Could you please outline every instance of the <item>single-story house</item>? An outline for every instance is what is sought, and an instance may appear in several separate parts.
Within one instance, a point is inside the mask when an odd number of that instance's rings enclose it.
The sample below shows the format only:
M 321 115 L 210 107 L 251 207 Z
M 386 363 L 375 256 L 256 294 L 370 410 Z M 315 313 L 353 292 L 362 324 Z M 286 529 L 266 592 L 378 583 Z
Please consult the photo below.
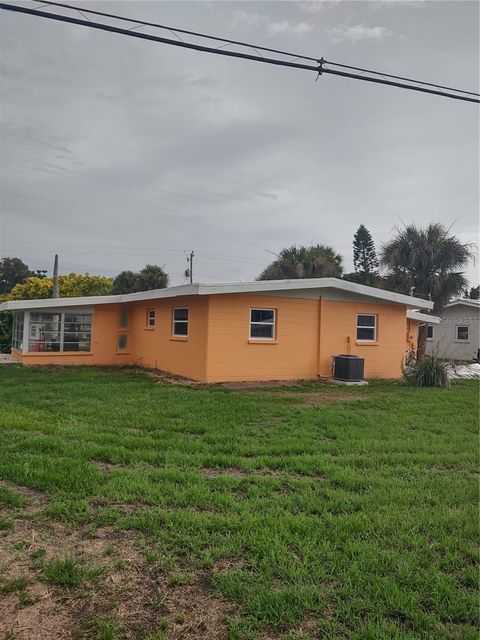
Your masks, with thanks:
M 442 311 L 439 324 L 435 325 L 429 322 L 426 339 L 426 353 L 434 353 L 443 358 L 454 360 L 470 360 L 478 358 L 480 345 L 480 300 L 464 299 L 457 299 L 446 305 Z
M 420 309 L 431 310 L 433 302 L 334 278 L 306 279 L 184 285 L 124 295 L 9 301 L 0 305 L 0 311 L 14 311 L 12 354 L 24 365 L 58 364 L 63 365 L 136 365 L 164 370 L 179 375 L 205 382 L 327 378 L 331 376 L 332 355 L 350 354 L 364 357 L 366 378 L 399 378 L 407 350 L 416 348 L 418 326 L 426 321 Z

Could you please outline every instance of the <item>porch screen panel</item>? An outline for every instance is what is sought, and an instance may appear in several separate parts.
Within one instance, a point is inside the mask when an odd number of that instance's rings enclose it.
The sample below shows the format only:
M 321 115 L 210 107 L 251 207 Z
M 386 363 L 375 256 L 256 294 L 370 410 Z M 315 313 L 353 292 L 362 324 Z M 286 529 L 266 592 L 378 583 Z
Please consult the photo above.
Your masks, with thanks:
M 24 319 L 24 312 L 15 312 L 13 320 L 12 337 L 12 348 L 22 351 L 23 345 Z
M 91 343 L 92 313 L 86 313 L 64 312 L 60 313 L 42 312 L 30 312 L 29 341 L 28 352 L 70 352 L 77 351 L 90 352 Z
M 63 351 L 90 351 L 91 341 L 91 324 L 92 318 L 91 314 L 65 313 L 64 316 L 63 339 Z
M 30 312 L 29 340 L 28 349 L 29 352 L 57 352 L 61 351 L 61 313 L 50 313 Z

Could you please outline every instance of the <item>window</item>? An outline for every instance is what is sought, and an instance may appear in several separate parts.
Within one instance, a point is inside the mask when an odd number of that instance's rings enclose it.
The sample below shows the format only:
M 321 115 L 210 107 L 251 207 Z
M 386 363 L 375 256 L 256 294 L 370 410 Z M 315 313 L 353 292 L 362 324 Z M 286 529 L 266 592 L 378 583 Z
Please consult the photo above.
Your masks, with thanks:
M 175 308 L 173 311 L 173 336 L 178 337 L 184 337 L 188 336 L 188 332 L 189 312 L 188 308 Z
M 456 339 L 459 341 L 468 341 L 469 339 L 469 327 L 464 325 L 458 325 L 456 328 Z
M 76 351 L 89 352 L 91 345 L 92 314 L 83 312 L 30 312 L 28 352 L 71 352 Z
M 427 340 L 433 340 L 434 336 L 434 329 L 432 324 L 427 324 L 427 334 L 426 336 Z
M 276 313 L 275 309 L 250 309 L 250 339 L 262 339 L 271 340 L 275 339 L 275 323 Z
M 128 307 L 125 303 L 120 306 L 119 317 L 119 327 L 122 328 L 127 328 L 128 326 Z
M 91 314 L 77 313 L 70 313 L 66 312 L 63 315 L 63 352 L 78 351 L 90 351 L 91 335 Z
M 156 319 L 156 313 L 155 309 L 148 309 L 147 311 L 146 320 L 146 324 L 148 328 L 152 328 L 155 327 Z
M 117 351 L 125 350 L 127 348 L 128 344 L 128 334 L 123 333 L 119 333 L 117 337 Z
M 377 315 L 362 315 L 357 315 L 357 340 L 362 341 L 376 341 L 376 327 Z
M 12 337 L 12 348 L 22 351 L 23 347 L 24 318 L 24 312 L 15 312 L 13 320 Z

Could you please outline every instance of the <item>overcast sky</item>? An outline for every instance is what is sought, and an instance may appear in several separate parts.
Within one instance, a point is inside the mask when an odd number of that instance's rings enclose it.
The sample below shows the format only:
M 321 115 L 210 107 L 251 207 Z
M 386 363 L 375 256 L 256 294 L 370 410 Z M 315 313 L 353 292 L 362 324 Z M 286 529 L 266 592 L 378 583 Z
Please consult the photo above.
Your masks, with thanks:
M 352 236 L 361 222 L 369 228 L 379 249 L 398 225 L 440 222 L 450 226 L 463 241 L 478 241 L 479 187 L 479 105 L 330 76 L 315 81 L 315 73 L 214 56 L 28 16 L 1 11 L 1 167 L 0 252 L 2 256 L 19 256 L 33 268 L 51 268 L 55 251 L 60 254 L 60 270 L 113 275 L 124 269 L 138 270 L 147 263 L 164 264 L 173 284 L 184 282 L 185 254 L 194 248 L 196 281 L 252 280 L 283 246 L 318 243 L 331 245 L 344 256 L 346 270 L 352 270 Z M 78 5 L 288 50 L 392 73 L 478 91 L 479 63 L 479 4 L 475 2 L 114 2 L 85 2 Z M 472 284 L 478 284 L 478 264 L 467 271 Z

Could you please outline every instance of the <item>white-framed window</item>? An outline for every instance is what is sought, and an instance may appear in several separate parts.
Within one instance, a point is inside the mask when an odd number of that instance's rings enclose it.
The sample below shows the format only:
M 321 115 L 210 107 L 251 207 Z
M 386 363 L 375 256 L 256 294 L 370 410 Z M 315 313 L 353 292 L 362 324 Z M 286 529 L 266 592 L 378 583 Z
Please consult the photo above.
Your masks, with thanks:
M 357 314 L 357 325 L 356 336 L 358 341 L 366 341 L 375 342 L 377 338 L 377 316 L 373 314 Z
M 92 312 L 70 311 L 63 312 L 30 312 L 28 338 L 28 352 L 89 352 L 91 347 L 92 317 Z
M 155 327 L 156 321 L 156 310 L 154 309 L 148 309 L 146 313 L 146 327 L 151 328 Z
M 189 308 L 173 308 L 173 337 L 188 337 L 189 312 Z
M 434 328 L 432 324 L 427 324 L 427 330 L 426 339 L 429 340 L 433 340 L 434 338 Z
M 457 325 L 456 328 L 456 340 L 461 341 L 468 341 L 469 339 L 469 326 L 467 325 Z
M 250 334 L 249 332 L 250 339 L 270 340 L 274 340 L 276 335 L 276 309 L 268 309 L 252 308 L 250 311 Z

